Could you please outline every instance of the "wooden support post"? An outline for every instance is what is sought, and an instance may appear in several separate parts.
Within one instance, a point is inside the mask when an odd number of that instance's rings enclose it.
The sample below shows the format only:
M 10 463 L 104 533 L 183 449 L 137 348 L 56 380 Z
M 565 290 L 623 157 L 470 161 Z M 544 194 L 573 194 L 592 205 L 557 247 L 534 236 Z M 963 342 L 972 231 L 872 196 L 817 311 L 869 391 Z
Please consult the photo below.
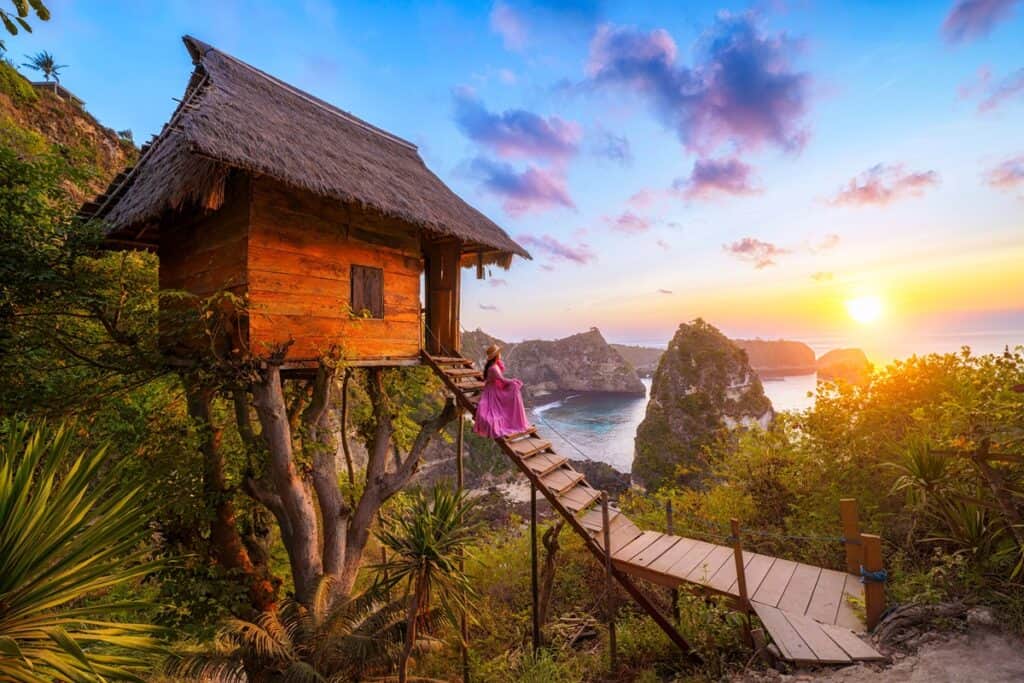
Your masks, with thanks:
M 864 562 L 862 541 L 859 526 L 859 515 L 856 499 L 850 498 L 840 499 L 840 513 L 845 550 L 847 572 L 858 576 L 860 567 Z
M 750 608 L 745 573 L 745 564 L 743 554 L 739 523 L 734 517 L 731 521 L 731 528 L 738 587 L 742 609 L 747 612 Z
M 606 605 L 609 636 L 610 662 L 610 668 L 613 672 L 617 670 L 617 642 L 615 626 L 614 589 L 610 523 L 607 492 L 603 491 L 601 495 L 602 515 L 603 541 L 605 556 L 606 582 Z
M 873 630 L 880 620 L 885 607 L 884 581 L 873 580 L 869 577 L 865 577 L 864 582 L 865 607 L 866 615 L 866 624 L 869 631 Z M 863 569 L 868 573 L 883 571 L 883 562 L 881 544 L 881 539 L 878 535 L 862 534 L 864 562 Z
M 679 611 L 679 591 L 678 587 L 674 587 L 670 590 L 671 606 L 671 615 L 678 626 L 680 616 Z M 674 535 L 674 518 L 672 501 L 666 499 L 666 533 L 670 536 Z
M 533 650 L 535 654 L 539 651 L 541 644 L 539 613 L 538 563 L 537 552 L 537 486 L 531 479 L 531 520 L 530 527 L 531 549 L 531 579 L 532 601 L 532 638 Z
M 457 456 L 457 489 L 461 495 L 464 490 L 464 409 L 460 407 L 457 410 L 457 438 L 456 442 Z M 460 620 L 462 675 L 463 683 L 469 683 L 470 675 L 468 644 L 469 637 L 468 618 L 464 608 L 459 619 Z M 465 567 L 464 553 L 460 549 L 459 558 L 459 571 L 464 573 Z

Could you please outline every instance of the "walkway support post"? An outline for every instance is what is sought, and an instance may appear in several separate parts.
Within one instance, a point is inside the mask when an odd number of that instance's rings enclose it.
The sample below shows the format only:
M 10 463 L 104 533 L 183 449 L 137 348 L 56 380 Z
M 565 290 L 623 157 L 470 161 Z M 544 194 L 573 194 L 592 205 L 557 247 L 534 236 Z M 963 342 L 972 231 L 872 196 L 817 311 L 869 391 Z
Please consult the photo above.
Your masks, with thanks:
M 617 670 L 617 644 L 615 624 L 614 591 L 610 521 L 607 491 L 602 491 L 601 496 L 603 539 L 605 555 L 606 583 L 606 604 L 609 638 L 610 660 L 610 668 L 613 672 Z
M 676 586 L 670 589 L 671 607 L 671 611 L 674 621 L 678 626 L 680 617 L 679 610 L 679 590 Z M 666 502 L 666 533 L 670 536 L 674 535 L 674 522 L 673 505 L 670 498 Z
M 872 631 L 879 622 L 885 606 L 884 580 L 878 580 L 869 575 L 883 570 L 883 562 L 881 544 L 881 539 L 878 535 L 864 534 L 861 537 L 863 544 L 864 561 L 863 568 L 866 621 L 867 631 Z
M 457 437 L 456 441 L 457 459 L 457 488 L 460 495 L 464 492 L 464 452 L 465 410 L 460 406 L 457 410 Z M 463 603 L 463 609 L 460 615 L 460 645 L 462 665 L 462 677 L 463 683 L 470 683 L 470 674 L 468 644 L 469 639 L 468 620 L 465 608 L 465 603 Z M 465 572 L 465 563 L 464 552 L 460 549 L 459 558 L 459 566 L 460 572 Z
M 532 642 L 534 655 L 539 651 L 541 644 L 539 605 L 537 542 L 537 486 L 531 479 L 530 496 L 530 506 L 531 520 L 530 524 L 531 554 L 531 580 L 532 602 Z
M 845 549 L 847 572 L 852 574 L 859 575 L 859 567 L 864 564 L 862 540 L 859 527 L 859 513 L 856 499 L 843 497 L 840 501 L 840 514 L 842 527 L 843 541 Z
M 747 613 L 750 607 L 745 574 L 745 564 L 743 554 L 739 523 L 738 519 L 733 518 L 731 522 L 732 544 L 733 546 L 738 588 L 742 610 Z

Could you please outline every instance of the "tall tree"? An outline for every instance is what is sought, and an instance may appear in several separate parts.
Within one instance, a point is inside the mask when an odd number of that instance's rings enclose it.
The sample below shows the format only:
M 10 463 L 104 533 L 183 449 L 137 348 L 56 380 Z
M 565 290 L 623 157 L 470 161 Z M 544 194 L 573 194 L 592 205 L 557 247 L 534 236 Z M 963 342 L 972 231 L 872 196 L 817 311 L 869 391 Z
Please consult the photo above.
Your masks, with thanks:
M 49 82 L 52 78 L 55 83 L 59 83 L 59 72 L 68 66 L 57 64 L 53 55 L 45 50 L 34 55 L 26 55 L 28 62 L 22 65 L 26 67 L 38 71 L 42 73 L 45 81 Z

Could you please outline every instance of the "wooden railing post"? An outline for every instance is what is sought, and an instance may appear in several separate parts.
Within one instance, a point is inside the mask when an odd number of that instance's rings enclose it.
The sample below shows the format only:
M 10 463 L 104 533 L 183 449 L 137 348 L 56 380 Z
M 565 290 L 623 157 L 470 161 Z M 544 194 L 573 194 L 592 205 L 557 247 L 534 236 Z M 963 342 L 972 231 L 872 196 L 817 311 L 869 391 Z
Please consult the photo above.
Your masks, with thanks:
M 850 498 L 840 499 L 840 513 L 847 571 L 853 574 L 859 574 L 860 566 L 864 565 L 863 545 L 859 527 L 859 517 L 856 499 Z
M 878 535 L 862 534 L 864 560 L 863 567 L 864 592 L 865 600 L 866 624 L 869 631 L 873 630 L 880 620 L 885 607 L 884 579 L 871 575 L 884 570 L 881 545 L 881 539 Z
M 745 569 L 739 523 L 734 517 L 731 521 L 731 528 L 738 587 L 741 604 L 741 608 L 745 611 L 749 610 L 749 598 L 747 592 Z
M 541 642 L 539 615 L 539 600 L 537 542 L 537 487 L 531 478 L 531 508 L 530 538 L 531 546 L 531 579 L 532 601 L 532 642 L 534 655 L 540 650 Z
M 456 447 L 457 453 L 457 487 L 461 496 L 464 489 L 464 451 L 465 411 L 461 406 L 456 409 L 458 426 Z M 463 609 L 460 615 L 460 643 L 463 683 L 469 683 L 470 677 L 469 654 L 468 649 L 469 637 L 468 618 L 464 605 Z M 465 564 L 464 551 L 460 549 L 459 554 L 459 571 L 465 571 Z
M 606 606 L 609 635 L 610 667 L 613 672 L 617 670 L 617 643 L 615 625 L 614 597 L 613 592 L 614 587 L 610 524 L 609 520 L 608 495 L 604 490 L 601 495 L 603 536 L 605 556 L 606 582 Z
M 679 590 L 676 586 L 670 590 L 671 606 L 671 611 L 673 618 L 678 626 L 679 620 Z M 674 535 L 674 518 L 672 501 L 669 498 L 666 502 L 666 533 L 670 536 Z

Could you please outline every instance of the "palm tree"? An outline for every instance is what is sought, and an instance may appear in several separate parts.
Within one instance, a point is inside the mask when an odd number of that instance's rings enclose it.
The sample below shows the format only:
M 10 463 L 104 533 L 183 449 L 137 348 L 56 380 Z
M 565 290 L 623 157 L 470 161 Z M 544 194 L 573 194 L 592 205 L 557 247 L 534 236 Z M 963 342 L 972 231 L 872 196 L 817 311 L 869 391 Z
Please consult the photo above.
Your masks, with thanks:
M 58 65 L 53 55 L 45 51 L 42 51 L 33 56 L 27 55 L 28 62 L 21 65 L 43 73 L 44 80 L 48 82 L 53 78 L 55 83 L 59 85 L 59 73 L 61 69 L 67 68 L 67 65 Z
M 53 427 L 11 424 L 6 438 L 0 441 L 0 679 L 32 683 L 56 680 L 95 681 L 114 679 L 142 680 L 138 675 L 152 668 L 143 655 L 158 651 L 155 627 L 112 620 L 113 615 L 141 607 L 139 603 L 113 601 L 95 596 L 139 579 L 159 566 L 145 559 L 146 515 L 140 487 L 128 488 L 104 475 L 105 449 L 73 455 L 73 435 L 67 426 Z
M 399 602 L 387 602 L 380 599 L 380 594 L 372 591 L 354 598 L 337 591 L 329 578 L 322 579 L 309 607 L 292 599 L 282 600 L 277 610 L 262 613 L 252 621 L 231 619 L 220 628 L 213 652 L 180 653 L 172 657 L 165 667 L 167 673 L 176 679 L 197 680 L 207 683 L 251 683 L 267 681 L 296 681 L 359 680 L 364 676 L 383 673 L 391 669 L 397 660 L 401 649 L 404 605 Z
M 408 675 L 408 662 L 417 641 L 417 632 L 425 616 L 432 611 L 431 600 L 439 602 L 437 612 L 458 631 L 461 614 L 469 614 L 469 603 L 476 595 L 462 565 L 462 559 L 473 538 L 477 525 L 470 520 L 474 501 L 463 492 L 437 485 L 428 496 L 420 492 L 415 494 L 409 510 L 396 518 L 387 520 L 383 530 L 378 533 L 378 539 L 390 552 L 390 560 L 378 566 L 388 578 L 383 585 L 388 591 L 397 586 L 404 586 L 404 598 L 407 602 L 405 642 L 399 665 L 399 683 L 405 683 Z

